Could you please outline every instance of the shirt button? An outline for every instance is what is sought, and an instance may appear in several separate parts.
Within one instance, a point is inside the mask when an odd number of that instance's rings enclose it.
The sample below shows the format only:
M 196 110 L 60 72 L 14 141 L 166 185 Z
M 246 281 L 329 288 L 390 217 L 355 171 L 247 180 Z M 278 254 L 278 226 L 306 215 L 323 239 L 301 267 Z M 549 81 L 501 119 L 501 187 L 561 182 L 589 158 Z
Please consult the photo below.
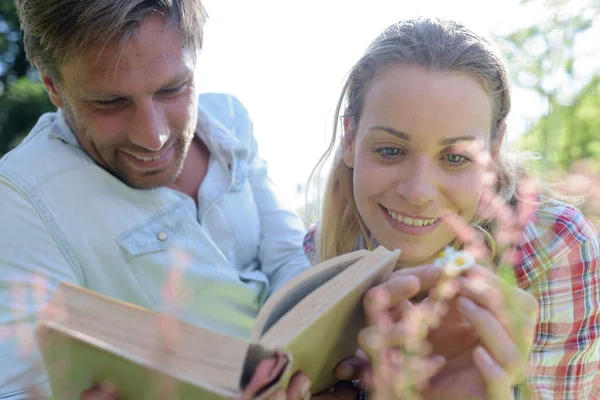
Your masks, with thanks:
M 159 232 L 157 235 L 158 240 L 162 241 L 166 241 L 168 238 L 168 237 L 167 233 L 163 232 Z
M 240 184 L 240 179 L 238 178 L 235 179 L 235 184 L 238 185 Z

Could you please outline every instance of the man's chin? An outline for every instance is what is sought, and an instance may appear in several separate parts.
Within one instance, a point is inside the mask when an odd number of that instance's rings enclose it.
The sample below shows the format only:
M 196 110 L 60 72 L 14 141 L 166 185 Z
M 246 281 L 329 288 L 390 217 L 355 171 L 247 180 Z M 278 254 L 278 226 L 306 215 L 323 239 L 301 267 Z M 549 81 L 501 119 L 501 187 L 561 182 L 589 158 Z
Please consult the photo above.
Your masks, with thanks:
M 145 190 L 154 189 L 167 186 L 173 182 L 176 179 L 177 173 L 162 170 L 151 173 L 139 174 L 140 173 L 113 174 L 129 187 L 136 189 Z

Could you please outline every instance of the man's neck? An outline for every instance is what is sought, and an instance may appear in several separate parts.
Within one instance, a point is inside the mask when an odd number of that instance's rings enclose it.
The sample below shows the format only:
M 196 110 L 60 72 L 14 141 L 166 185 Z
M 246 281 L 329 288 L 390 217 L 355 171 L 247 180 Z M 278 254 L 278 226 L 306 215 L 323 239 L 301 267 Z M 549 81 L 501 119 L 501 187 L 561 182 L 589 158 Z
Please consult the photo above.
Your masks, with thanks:
M 196 203 L 198 203 L 198 191 L 200 186 L 203 181 L 208 169 L 208 164 L 210 153 L 205 144 L 199 139 L 199 138 L 194 137 L 191 144 L 184 163 L 182 171 L 174 182 L 168 185 L 168 187 L 188 195 L 193 198 Z

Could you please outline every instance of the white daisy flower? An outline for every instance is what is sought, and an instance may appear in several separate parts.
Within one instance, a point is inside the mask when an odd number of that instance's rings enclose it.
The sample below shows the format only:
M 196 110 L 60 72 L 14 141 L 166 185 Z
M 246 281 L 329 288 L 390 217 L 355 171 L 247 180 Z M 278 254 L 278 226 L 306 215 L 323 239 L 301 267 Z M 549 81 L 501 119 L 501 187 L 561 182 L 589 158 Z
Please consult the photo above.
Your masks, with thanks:
M 475 264 L 475 258 L 471 253 L 461 250 L 457 250 L 449 246 L 447 246 L 438 259 L 435 260 L 434 265 L 438 268 L 443 269 L 446 275 L 452 276 L 456 276 L 472 268 Z

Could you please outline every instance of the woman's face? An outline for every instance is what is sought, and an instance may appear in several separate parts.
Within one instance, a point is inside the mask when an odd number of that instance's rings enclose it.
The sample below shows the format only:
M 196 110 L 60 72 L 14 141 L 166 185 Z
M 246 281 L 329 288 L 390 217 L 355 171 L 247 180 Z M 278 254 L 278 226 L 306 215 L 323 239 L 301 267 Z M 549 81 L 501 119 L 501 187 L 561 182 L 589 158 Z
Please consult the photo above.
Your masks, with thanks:
M 344 163 L 353 170 L 354 196 L 358 210 L 367 227 L 376 240 L 388 249 L 401 248 L 400 264 L 408 266 L 428 262 L 457 236 L 456 232 L 441 219 L 446 215 L 455 214 L 470 222 L 475 216 L 482 196 L 484 167 L 476 161 L 476 148 L 489 153 L 492 121 L 492 104 L 489 96 L 477 80 L 465 74 L 445 71 L 428 71 L 418 66 L 396 65 L 382 70 L 370 84 L 365 94 L 363 109 L 357 127 L 347 120 L 345 125 L 347 136 L 345 143 Z

